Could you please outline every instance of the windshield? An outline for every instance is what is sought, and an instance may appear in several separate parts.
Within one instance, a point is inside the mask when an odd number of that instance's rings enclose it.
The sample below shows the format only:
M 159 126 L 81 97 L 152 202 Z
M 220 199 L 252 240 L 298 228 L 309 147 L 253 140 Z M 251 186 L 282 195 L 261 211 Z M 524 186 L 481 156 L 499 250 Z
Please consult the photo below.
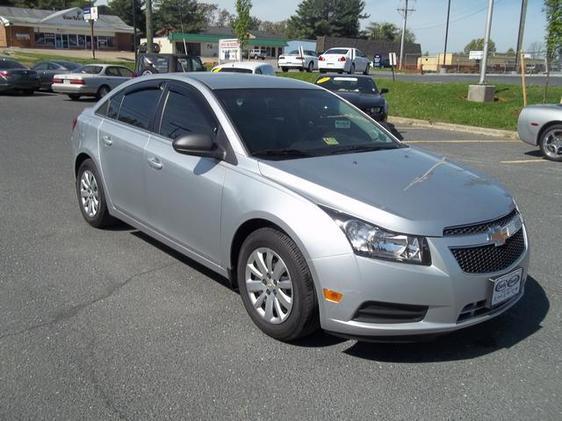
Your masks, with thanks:
M 324 54 L 338 54 L 345 55 L 348 53 L 348 49 L 334 48 L 326 51 Z
M 102 66 L 91 65 L 87 65 L 80 68 L 79 72 L 85 74 L 97 74 L 101 72 L 103 68 L 102 67 Z
M 247 149 L 252 155 L 268 159 L 283 159 L 369 151 L 402 147 L 402 146 L 371 120 L 336 96 L 326 91 L 311 89 L 228 89 L 214 91 L 238 131 Z
M 26 67 L 19 63 L 14 61 L 6 60 L 0 60 L 0 69 L 26 69 Z
M 343 77 L 335 77 L 325 76 L 319 78 L 315 83 L 329 90 L 336 92 L 354 92 L 359 93 L 374 94 L 378 93 L 376 85 L 372 78 L 362 78 L 342 76 Z

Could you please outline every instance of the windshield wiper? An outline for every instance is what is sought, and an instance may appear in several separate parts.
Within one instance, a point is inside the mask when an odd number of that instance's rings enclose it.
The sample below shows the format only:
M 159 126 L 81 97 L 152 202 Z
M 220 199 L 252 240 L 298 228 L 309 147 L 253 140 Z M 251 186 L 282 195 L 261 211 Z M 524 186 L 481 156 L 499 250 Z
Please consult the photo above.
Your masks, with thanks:
M 327 151 L 328 155 L 344 153 L 351 152 L 365 152 L 382 150 L 391 149 L 396 149 L 397 145 L 390 143 L 389 144 L 373 145 L 353 145 L 336 147 L 333 149 Z
M 297 149 L 265 149 L 261 150 L 251 153 L 255 156 L 272 157 L 311 157 L 313 154 Z

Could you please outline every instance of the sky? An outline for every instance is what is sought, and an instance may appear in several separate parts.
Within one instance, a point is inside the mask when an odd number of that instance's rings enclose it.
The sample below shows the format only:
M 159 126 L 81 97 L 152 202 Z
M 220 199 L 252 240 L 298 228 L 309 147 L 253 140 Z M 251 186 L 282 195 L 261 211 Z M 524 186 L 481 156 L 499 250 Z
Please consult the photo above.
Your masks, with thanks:
M 416 9 L 408 17 L 408 28 L 414 32 L 423 52 L 437 53 L 443 51 L 448 0 L 410 0 L 410 6 Z M 488 0 L 451 0 L 451 20 L 449 32 L 448 51 L 460 52 L 471 39 L 484 37 Z M 502 52 L 511 48 L 516 49 L 521 0 L 495 0 L 491 38 L 496 44 L 497 51 Z M 264 20 L 277 21 L 286 19 L 294 14 L 301 0 L 253 0 L 252 15 Z M 527 50 L 536 42 L 544 43 L 545 16 L 542 10 L 544 0 L 528 0 L 524 45 Z M 396 10 L 405 0 L 365 0 L 366 5 L 365 12 L 371 16 L 361 22 L 362 29 L 371 21 L 390 21 L 402 27 L 402 18 Z M 209 3 L 213 3 L 234 13 L 235 0 L 205 0 Z M 100 4 L 107 2 L 102 0 Z
M 443 51 L 447 8 L 447 0 L 409 0 L 416 10 L 408 16 L 408 26 L 415 34 L 423 52 L 437 53 Z M 451 0 L 451 21 L 449 31 L 448 51 L 461 51 L 471 39 L 484 37 L 488 0 Z M 498 52 L 516 47 L 521 4 L 521 0 L 495 0 L 491 38 L 495 41 Z M 293 14 L 301 0 L 253 0 L 252 14 L 263 20 L 277 21 L 285 19 Z M 528 0 L 524 45 L 527 49 L 533 42 L 544 42 L 545 15 L 542 10 L 544 0 Z M 363 28 L 371 21 L 389 21 L 401 26 L 402 18 L 396 10 L 404 0 L 366 0 L 365 12 L 371 16 L 362 22 Z M 233 12 L 235 0 L 207 0 Z

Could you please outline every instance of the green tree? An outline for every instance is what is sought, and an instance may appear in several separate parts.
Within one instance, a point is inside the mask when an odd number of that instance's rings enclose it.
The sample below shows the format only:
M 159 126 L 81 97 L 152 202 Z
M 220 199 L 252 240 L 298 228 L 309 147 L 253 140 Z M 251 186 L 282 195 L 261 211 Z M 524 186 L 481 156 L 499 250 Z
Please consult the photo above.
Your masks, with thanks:
M 514 48 L 509 48 L 506 53 L 506 54 L 511 55 L 515 55 L 515 51 Z
M 360 36 L 359 27 L 360 20 L 369 17 L 363 13 L 366 3 L 362 0 L 303 0 L 298 6 L 295 14 L 289 20 L 287 26 L 287 34 L 289 37 L 313 39 L 319 36 L 356 37 Z
M 370 22 L 366 29 L 367 34 L 369 39 L 377 39 L 397 42 L 401 40 L 401 29 L 393 23 L 387 22 Z M 406 28 L 405 37 L 405 43 L 414 43 L 416 39 L 415 34 Z
M 108 4 L 110 13 L 119 17 L 128 25 L 131 26 L 133 25 L 133 12 L 131 2 L 131 0 L 109 0 Z M 145 14 L 142 9 L 144 6 L 144 0 L 135 0 L 135 12 L 136 26 L 139 31 L 144 33 L 146 26 L 146 18 Z
M 249 38 L 249 30 L 252 24 L 252 19 L 250 15 L 252 4 L 250 0 L 236 0 L 236 12 L 237 14 L 232 24 L 234 32 L 240 44 L 241 51 L 242 49 L 243 51 L 245 47 Z
M 474 39 L 469 42 L 464 48 L 464 53 L 467 54 L 471 51 L 482 51 L 484 48 L 484 39 L 482 38 L 477 38 L 479 39 Z M 494 42 L 491 38 L 489 41 L 488 48 L 488 52 L 492 52 L 490 53 L 496 52 L 496 47 Z
M 156 21 L 155 28 L 174 30 L 188 33 L 191 32 L 198 32 L 206 26 L 206 9 L 200 5 L 196 0 L 161 0 L 156 4 L 157 8 L 155 13 Z
M 546 102 L 549 84 L 550 74 L 550 64 L 555 58 L 557 54 L 561 54 L 562 48 L 562 0 L 545 0 L 544 5 L 544 9 L 546 16 L 546 33 L 545 37 L 547 68 L 547 75 L 544 92 L 544 102 Z

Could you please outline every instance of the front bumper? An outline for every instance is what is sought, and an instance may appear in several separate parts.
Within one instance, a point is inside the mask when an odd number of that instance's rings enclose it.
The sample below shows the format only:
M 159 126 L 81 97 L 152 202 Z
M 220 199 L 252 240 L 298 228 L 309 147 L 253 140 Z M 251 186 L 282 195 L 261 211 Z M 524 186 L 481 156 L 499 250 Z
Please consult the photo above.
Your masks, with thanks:
M 452 238 L 428 238 L 432 259 L 432 266 L 422 266 L 372 259 L 349 254 L 312 260 L 313 273 L 318 281 L 321 325 L 325 330 L 348 337 L 365 338 L 410 337 L 410 336 L 443 334 L 480 323 L 495 317 L 514 305 L 523 296 L 529 261 L 529 250 L 527 236 L 524 230 L 525 250 L 510 266 L 497 273 L 473 274 L 463 272 L 449 249 L 454 246 L 473 245 L 482 239 L 475 236 Z M 407 322 L 369 322 L 358 320 L 357 314 L 362 305 L 369 302 L 386 303 L 412 307 L 419 306 L 427 309 L 419 321 Z M 490 298 L 491 279 L 508 273 L 518 268 L 523 269 L 520 291 L 518 295 L 492 309 L 485 309 L 467 313 L 467 308 L 476 308 Z M 338 304 L 324 300 L 322 293 L 323 287 L 343 293 L 343 300 Z
M 76 85 L 60 83 L 54 83 L 50 86 L 53 92 L 66 94 L 89 95 L 95 95 L 97 91 L 95 88 L 90 87 L 87 85 Z

